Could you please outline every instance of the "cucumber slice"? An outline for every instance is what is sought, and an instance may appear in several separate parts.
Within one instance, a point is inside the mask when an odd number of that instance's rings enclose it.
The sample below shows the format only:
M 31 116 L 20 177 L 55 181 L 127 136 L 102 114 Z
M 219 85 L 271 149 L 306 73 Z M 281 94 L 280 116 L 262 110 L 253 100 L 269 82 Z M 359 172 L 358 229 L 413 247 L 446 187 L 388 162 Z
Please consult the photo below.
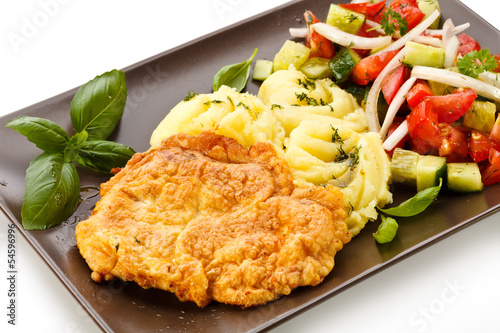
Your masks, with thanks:
M 447 185 L 450 190 L 457 192 L 463 193 L 478 192 L 483 189 L 483 184 L 481 180 L 481 176 L 479 168 L 477 163 L 447 163 Z
M 441 13 L 440 7 L 438 1 L 439 0 L 417 0 L 419 9 L 425 14 L 425 16 L 423 20 L 427 18 L 429 16 L 436 10 L 438 10 L 440 14 Z M 429 29 L 438 29 L 441 16 L 442 15 L 439 15 L 436 19 L 429 27 Z
M 272 74 L 273 70 L 273 61 L 261 59 L 257 59 L 255 65 L 252 77 L 254 80 L 263 81 L 269 77 Z
M 444 157 L 428 155 L 423 155 L 418 158 L 416 181 L 417 191 L 418 192 L 430 187 L 438 186 L 440 178 L 445 178 L 446 174 L 446 158 Z
M 340 50 L 330 62 L 329 65 L 330 70 L 333 75 L 334 82 L 340 83 L 347 80 L 356 64 L 361 61 L 361 57 L 352 49 L 348 47 L 345 47 Z
M 415 152 L 399 148 L 396 148 L 393 153 L 392 159 L 390 165 L 393 178 L 394 181 L 410 186 L 416 186 L 417 176 L 417 167 L 420 155 Z
M 291 64 L 297 69 L 299 68 L 308 60 L 310 53 L 310 49 L 303 44 L 289 40 L 287 40 L 283 45 L 278 53 L 275 55 L 273 63 L 273 71 L 283 70 L 287 70 Z
M 299 69 L 303 73 L 309 78 L 314 79 L 321 79 L 331 77 L 332 73 L 330 72 L 329 63 L 330 60 L 325 58 L 319 57 L 313 57 L 306 61 Z
M 476 99 L 473 103 L 471 108 L 464 114 L 463 119 L 463 125 L 486 133 L 490 133 L 492 129 L 495 122 L 496 110 L 496 106 L 494 103 L 486 101 L 477 101 Z
M 336 4 L 331 4 L 325 22 L 326 23 L 336 27 L 348 33 L 357 34 L 361 27 L 365 21 L 365 15 L 343 8 Z
M 413 66 L 423 66 L 440 68 L 444 67 L 445 52 L 444 48 L 439 48 L 410 41 L 405 44 L 409 51 L 405 56 L 402 62 L 408 65 Z

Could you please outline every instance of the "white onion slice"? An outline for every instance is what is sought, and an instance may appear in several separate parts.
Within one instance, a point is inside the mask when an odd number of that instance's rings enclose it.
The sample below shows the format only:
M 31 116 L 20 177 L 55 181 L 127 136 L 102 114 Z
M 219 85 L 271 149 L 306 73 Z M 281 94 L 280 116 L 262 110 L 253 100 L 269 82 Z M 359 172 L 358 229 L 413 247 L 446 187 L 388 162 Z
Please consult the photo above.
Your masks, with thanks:
M 476 93 L 487 98 L 500 102 L 500 88 L 494 86 L 490 84 L 474 78 L 458 73 L 447 70 L 422 66 L 414 66 L 411 73 L 412 77 L 448 84 L 455 87 L 469 87 L 476 91 Z
M 427 36 L 420 35 L 413 38 L 413 41 L 418 43 L 427 45 L 440 48 L 444 48 L 444 45 L 442 41 L 438 38 Z
M 366 18 L 365 23 L 372 28 L 376 28 L 374 30 L 384 35 L 385 35 L 385 31 L 381 28 L 381 24 L 377 22 L 367 19 Z
M 389 151 L 393 149 L 408 133 L 407 121 L 405 119 L 392 134 L 383 142 L 382 146 L 385 150 Z
M 295 38 L 305 38 L 307 35 L 307 28 L 289 28 L 290 35 Z
M 479 74 L 479 80 L 483 81 L 494 86 L 498 88 L 500 88 L 500 73 L 488 72 L 483 72 Z
M 411 77 L 401 86 L 390 105 L 387 112 L 383 123 L 381 129 L 379 133 L 382 138 L 384 138 L 388 131 L 399 109 L 405 101 L 407 92 L 412 88 L 414 84 L 417 79 L 416 77 Z
M 390 36 L 372 37 L 373 38 L 357 36 L 353 34 L 347 33 L 341 30 L 334 26 L 328 24 L 322 23 L 316 23 L 312 25 L 312 26 L 315 31 L 326 38 L 337 44 L 354 48 L 361 49 L 369 49 L 385 47 L 391 43 L 392 39 Z
M 371 87 L 366 100 L 365 110 L 368 122 L 368 127 L 371 132 L 380 132 L 381 128 L 379 121 L 377 109 L 377 104 L 382 82 L 392 69 L 396 67 L 407 53 L 410 48 L 404 47 L 385 67 L 374 81 Z
M 391 44 L 379 51 L 374 54 L 376 55 L 385 52 L 402 48 L 408 40 L 412 40 L 426 30 L 434 21 L 440 14 L 438 10 L 435 10 L 430 16 L 425 19 L 412 29 L 406 34 Z
M 452 30 L 452 34 L 456 35 L 464 31 L 470 27 L 470 23 L 465 23 L 454 27 Z M 443 34 L 443 30 L 441 29 L 427 29 L 426 32 L 431 35 L 436 36 L 442 36 Z
M 449 44 L 448 43 L 452 36 L 454 36 L 453 31 L 454 25 L 451 19 L 447 19 L 443 24 L 442 29 L 442 41 L 445 47 Z
M 458 48 L 459 50 L 460 43 L 458 39 L 454 34 L 449 40 L 446 46 L 445 51 L 444 67 L 447 68 L 453 67 L 455 64 L 458 53 Z

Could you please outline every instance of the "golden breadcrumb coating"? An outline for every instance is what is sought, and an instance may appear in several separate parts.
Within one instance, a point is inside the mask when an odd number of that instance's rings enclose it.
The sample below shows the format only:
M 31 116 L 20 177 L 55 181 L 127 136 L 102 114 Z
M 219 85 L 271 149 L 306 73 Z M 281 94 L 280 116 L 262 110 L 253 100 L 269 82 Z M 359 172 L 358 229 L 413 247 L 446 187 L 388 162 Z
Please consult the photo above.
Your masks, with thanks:
M 217 135 L 212 132 L 204 132 L 197 136 L 179 134 L 169 137 L 147 152 L 134 155 L 127 165 L 101 187 L 101 198 L 90 218 L 78 224 L 76 230 L 77 246 L 92 271 L 91 278 L 97 282 L 118 278 L 128 281 L 134 281 L 143 288 L 157 288 L 173 292 L 182 301 L 192 301 L 203 307 L 213 301 L 247 307 L 262 304 L 288 294 L 296 287 L 320 284 L 334 267 L 334 255 L 352 238 L 345 223 L 344 201 L 341 192 L 332 186 L 326 188 L 319 186 L 295 188 L 287 164 L 278 156 L 270 143 L 258 143 L 247 149 L 232 139 Z

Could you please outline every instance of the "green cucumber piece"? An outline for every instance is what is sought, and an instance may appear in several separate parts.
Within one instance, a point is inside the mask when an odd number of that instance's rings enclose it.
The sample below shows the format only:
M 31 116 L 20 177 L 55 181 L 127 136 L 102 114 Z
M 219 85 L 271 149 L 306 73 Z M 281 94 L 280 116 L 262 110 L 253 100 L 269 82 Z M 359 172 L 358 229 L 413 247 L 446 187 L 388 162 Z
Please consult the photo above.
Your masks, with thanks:
M 483 184 L 481 180 L 481 176 L 479 168 L 477 163 L 469 162 L 464 163 L 447 163 L 447 185 L 448 189 L 456 192 L 465 193 L 478 192 L 483 189 Z
M 331 77 L 332 73 L 330 71 L 329 64 L 330 60 L 325 58 L 319 57 L 313 57 L 306 61 L 299 69 L 303 73 L 309 78 L 314 79 L 321 79 Z
M 440 7 L 438 1 L 436 0 L 417 0 L 419 9 L 425 14 L 424 20 L 425 19 L 431 15 L 435 10 L 438 10 L 440 14 L 441 12 Z M 438 29 L 441 15 L 439 15 L 436 19 L 429 27 L 429 29 Z
M 420 155 L 417 153 L 412 151 L 399 148 L 396 148 L 393 153 L 392 159 L 390 164 L 393 180 L 399 183 L 410 186 L 416 186 L 417 176 L 417 167 Z
M 252 77 L 254 80 L 263 81 L 269 77 L 272 74 L 273 70 L 273 61 L 261 59 L 257 59 L 255 63 L 255 67 L 254 68 Z
M 277 54 L 275 55 L 273 63 L 273 71 L 283 70 L 287 70 L 291 64 L 297 69 L 299 68 L 308 60 L 310 53 L 310 49 L 303 44 L 290 40 L 286 40 Z
M 365 15 L 343 8 L 336 4 L 331 4 L 326 18 L 325 23 L 336 27 L 345 32 L 353 34 L 357 34 L 360 29 L 365 21 Z
M 446 158 L 444 157 L 428 155 L 421 155 L 418 160 L 417 169 L 416 179 L 417 193 L 427 188 L 431 187 L 438 186 L 440 182 L 440 178 L 445 178 L 447 169 L 446 166 Z
M 405 44 L 409 51 L 404 57 L 402 62 L 410 66 L 423 66 L 440 68 L 444 67 L 445 52 L 444 48 L 439 48 L 410 41 Z
M 486 133 L 490 133 L 492 129 L 495 122 L 496 110 L 496 106 L 494 103 L 486 101 L 477 101 L 476 99 L 473 103 L 471 108 L 464 114 L 463 119 L 463 125 Z
M 330 70 L 333 75 L 333 80 L 338 83 L 343 82 L 347 80 L 356 64 L 361 61 L 361 57 L 352 49 L 348 47 L 344 47 L 338 52 L 330 62 L 329 65 Z

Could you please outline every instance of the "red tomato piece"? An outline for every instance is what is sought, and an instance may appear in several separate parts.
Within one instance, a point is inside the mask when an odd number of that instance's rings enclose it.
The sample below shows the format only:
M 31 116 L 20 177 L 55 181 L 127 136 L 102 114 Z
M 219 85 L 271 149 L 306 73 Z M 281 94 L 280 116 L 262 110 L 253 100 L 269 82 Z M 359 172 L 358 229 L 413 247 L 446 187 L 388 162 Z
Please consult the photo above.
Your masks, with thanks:
M 416 107 L 424 98 L 430 96 L 434 96 L 434 94 L 425 80 L 418 79 L 415 83 L 408 93 L 407 92 L 406 99 L 408 104 L 412 109 Z
M 441 130 L 441 145 L 439 148 L 439 156 L 449 156 L 453 157 L 453 161 L 458 161 L 460 157 L 460 159 L 465 159 L 469 153 L 468 144 L 468 140 L 466 134 L 454 127 L 445 123 L 440 124 Z
M 390 4 L 390 8 L 395 11 L 401 14 L 401 16 L 405 18 L 407 22 L 408 30 L 410 30 L 420 23 L 424 19 L 425 15 L 419 8 L 416 0 L 393 0 Z
M 439 123 L 451 123 L 459 119 L 471 106 L 478 94 L 470 88 L 457 88 L 452 94 L 446 95 L 426 97 L 431 102 L 431 106 L 437 114 Z
M 485 168 L 482 173 L 482 181 L 484 185 L 491 185 L 500 182 L 500 151 L 494 148 L 491 148 L 489 153 L 488 164 Z
M 472 130 L 469 139 L 469 154 L 475 162 L 480 162 L 488 159 L 491 148 L 495 148 L 496 144 L 493 140 L 491 140 L 488 134 L 477 130 Z
M 304 16 L 307 27 L 307 33 L 305 43 L 305 45 L 311 49 L 310 58 L 317 57 L 321 57 L 331 59 L 335 56 L 335 49 L 332 41 L 319 34 L 312 28 L 312 24 L 320 22 L 314 14 L 310 11 L 305 11 Z
M 482 181 L 485 186 L 495 184 L 500 182 L 500 166 L 496 165 L 493 165 L 489 164 L 484 170 L 482 173 Z
M 364 15 L 369 19 L 373 18 L 385 8 L 385 0 L 384 0 L 374 3 L 355 3 L 343 4 L 339 4 L 340 7 L 360 13 Z
M 490 133 L 490 138 L 496 141 L 496 142 L 500 142 L 500 116 L 497 116 L 495 123 Z
M 408 132 L 411 138 L 420 140 L 426 143 L 431 147 L 438 148 L 441 146 L 441 138 L 440 140 L 441 130 L 438 123 L 437 114 L 432 109 L 429 101 L 426 99 L 416 106 L 407 117 Z
M 394 57 L 399 51 L 399 50 L 385 52 L 379 55 L 374 55 L 367 57 L 363 59 L 354 67 L 351 75 L 355 83 L 359 85 L 366 85 L 376 79 L 380 73 L 384 68 Z
M 460 45 L 458 49 L 458 55 L 462 55 L 462 56 L 474 50 L 475 50 L 479 51 L 481 48 L 478 42 L 474 39 L 468 35 L 464 33 L 462 33 L 457 36 Z
M 382 92 L 385 99 L 389 105 L 390 105 L 395 96 L 408 77 L 407 67 L 403 64 L 401 64 L 396 67 L 386 76 L 382 82 L 381 87 Z
M 438 123 L 438 114 L 434 108 L 429 98 L 425 98 L 421 103 L 417 105 L 407 117 L 408 131 L 412 141 L 412 146 L 420 153 L 427 153 L 433 149 L 437 150 L 440 156 L 447 156 L 454 157 L 454 160 L 465 159 L 469 153 L 467 135 L 458 129 L 446 123 Z
M 493 54 L 493 56 L 496 60 L 498 65 L 494 70 L 493 68 L 493 72 L 500 73 L 500 54 Z

